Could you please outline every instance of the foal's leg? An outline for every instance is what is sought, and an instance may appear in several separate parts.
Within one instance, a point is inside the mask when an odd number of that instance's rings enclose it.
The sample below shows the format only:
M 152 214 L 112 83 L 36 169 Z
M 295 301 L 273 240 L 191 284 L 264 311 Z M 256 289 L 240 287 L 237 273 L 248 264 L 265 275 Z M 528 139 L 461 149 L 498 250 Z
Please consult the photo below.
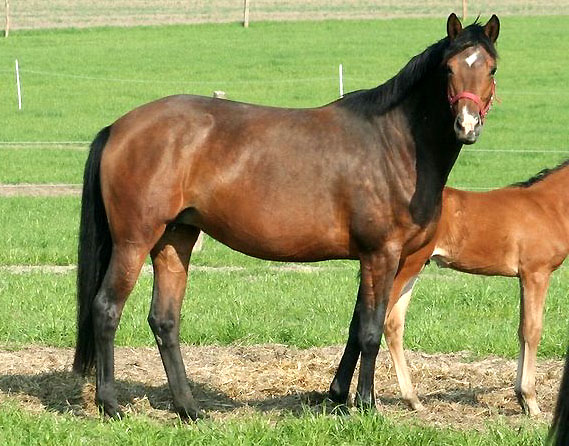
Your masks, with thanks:
M 518 331 L 520 346 L 520 352 L 515 389 L 516 396 L 524 412 L 531 416 L 539 414 L 540 410 L 536 398 L 535 379 L 537 350 L 541 335 L 543 319 L 543 309 L 550 277 L 550 272 L 534 272 L 526 274 L 522 273 L 520 277 L 521 296 L 520 311 L 520 322 Z
M 358 337 L 359 327 L 359 308 L 361 300 L 362 288 L 360 284 L 352 319 L 350 325 L 348 338 L 344 352 L 339 364 L 337 371 L 330 387 L 329 394 L 330 399 L 335 402 L 341 404 L 346 404 L 349 394 L 349 389 L 354 372 L 360 353 L 360 349 Z
M 375 253 L 362 256 L 360 261 L 361 267 L 361 300 L 358 306 L 359 312 L 359 323 L 358 338 L 361 354 L 360 369 L 355 402 L 357 406 L 366 409 L 375 407 L 374 380 L 375 365 L 381 339 L 389 297 L 399 260 L 399 251 L 396 255 L 391 251 L 385 248 L 384 252 Z
M 424 407 L 419 400 L 415 391 L 405 357 L 403 346 L 403 340 L 405 317 L 408 306 L 411 298 L 414 285 L 417 279 L 417 275 L 420 269 L 410 272 L 408 268 L 401 270 L 396 277 L 393 288 L 392 297 L 399 295 L 399 297 L 387 315 L 384 329 L 386 341 L 397 376 L 398 381 L 403 400 L 414 410 L 423 410 Z
M 114 386 L 114 339 L 125 302 L 135 284 L 146 255 L 148 251 L 139 245 L 128 244 L 114 246 L 109 266 L 105 275 L 102 285 L 93 302 L 92 311 L 93 328 L 96 354 L 96 402 L 105 415 L 116 418 L 121 416 Z
M 173 399 L 175 409 L 181 418 L 195 420 L 203 415 L 198 408 L 188 384 L 179 344 L 179 327 L 181 306 L 186 287 L 188 266 L 192 249 L 199 235 L 199 229 L 185 225 L 170 225 L 151 252 L 154 269 L 154 276 L 153 297 L 148 320 L 154 334 L 163 362 Z

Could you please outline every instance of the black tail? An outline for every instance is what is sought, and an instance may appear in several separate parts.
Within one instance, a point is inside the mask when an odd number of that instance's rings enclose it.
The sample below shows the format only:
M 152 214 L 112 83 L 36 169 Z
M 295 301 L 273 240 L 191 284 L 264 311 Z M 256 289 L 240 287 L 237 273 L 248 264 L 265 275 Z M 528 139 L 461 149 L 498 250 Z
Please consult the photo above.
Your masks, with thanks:
M 552 426 L 550 432 L 548 444 L 555 446 L 565 446 L 569 444 L 569 349 L 568 349 L 563 373 L 556 407 Z
M 78 253 L 77 290 L 77 342 L 73 367 L 74 371 L 85 375 L 93 368 L 95 361 L 95 351 L 94 334 L 92 318 L 92 307 L 94 299 L 101 285 L 110 261 L 112 247 L 112 243 L 100 186 L 100 165 L 102 153 L 110 134 L 110 125 L 99 132 L 90 147 L 90 152 L 85 166 L 82 198 Z

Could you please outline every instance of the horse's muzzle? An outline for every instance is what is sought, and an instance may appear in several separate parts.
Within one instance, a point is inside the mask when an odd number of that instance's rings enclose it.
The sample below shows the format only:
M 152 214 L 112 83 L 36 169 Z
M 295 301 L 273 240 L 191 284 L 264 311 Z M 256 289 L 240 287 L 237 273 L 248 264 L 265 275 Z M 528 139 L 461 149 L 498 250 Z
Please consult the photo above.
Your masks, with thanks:
M 455 119 L 454 128 L 457 139 L 464 144 L 472 144 L 476 142 L 480 134 L 482 127 L 481 119 L 479 114 L 475 115 L 472 115 L 465 110 L 458 114 Z

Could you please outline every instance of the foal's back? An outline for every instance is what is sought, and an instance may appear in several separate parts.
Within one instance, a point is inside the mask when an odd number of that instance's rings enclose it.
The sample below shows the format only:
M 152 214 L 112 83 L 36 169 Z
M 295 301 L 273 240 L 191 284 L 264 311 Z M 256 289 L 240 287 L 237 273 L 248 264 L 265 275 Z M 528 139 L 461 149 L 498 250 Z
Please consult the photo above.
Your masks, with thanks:
M 563 262 L 569 251 L 567 223 L 563 210 L 559 208 L 559 202 L 546 185 L 536 185 L 532 187 L 512 186 L 486 192 L 467 192 L 448 187 L 444 189 L 442 216 L 438 227 L 433 258 L 438 263 L 460 271 L 478 274 L 509 276 L 519 276 L 525 269 L 555 269 Z

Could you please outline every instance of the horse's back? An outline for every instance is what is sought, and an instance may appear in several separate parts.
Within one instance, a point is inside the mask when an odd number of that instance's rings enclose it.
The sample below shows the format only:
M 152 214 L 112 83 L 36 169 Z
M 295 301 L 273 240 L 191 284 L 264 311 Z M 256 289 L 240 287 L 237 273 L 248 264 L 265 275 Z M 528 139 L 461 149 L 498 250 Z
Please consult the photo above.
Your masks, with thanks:
M 285 109 L 260 106 L 194 96 L 173 96 L 144 105 L 122 117 L 112 127 L 111 136 L 102 161 L 103 195 L 109 198 L 111 213 L 131 212 L 129 221 L 154 219 L 166 223 L 175 220 L 198 227 L 232 247 L 252 255 L 269 258 L 310 260 L 349 256 L 348 211 L 340 195 L 347 159 L 346 133 L 332 109 Z M 249 239 L 264 240 L 253 249 Z M 148 207 L 152 207 L 152 216 L 148 215 Z

